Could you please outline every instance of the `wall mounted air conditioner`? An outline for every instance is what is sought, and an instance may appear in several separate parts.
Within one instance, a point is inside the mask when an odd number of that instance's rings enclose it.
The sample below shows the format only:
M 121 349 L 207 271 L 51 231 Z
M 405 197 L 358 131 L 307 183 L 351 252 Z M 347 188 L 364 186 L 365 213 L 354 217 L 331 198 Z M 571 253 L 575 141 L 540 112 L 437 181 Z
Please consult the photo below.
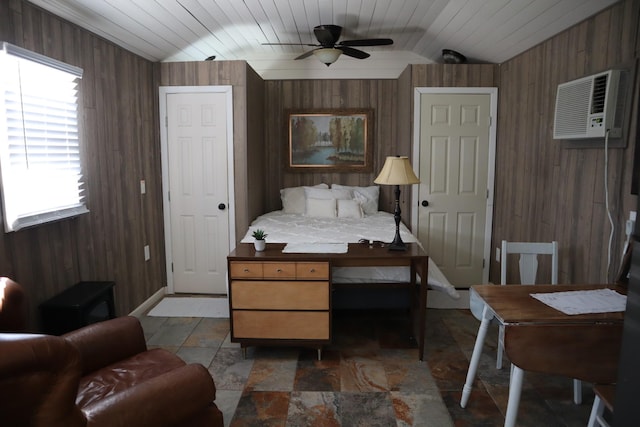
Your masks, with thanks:
M 603 138 L 609 129 L 609 138 L 618 138 L 622 136 L 622 128 L 625 97 L 626 73 L 621 70 L 610 70 L 593 75 L 564 83 L 558 85 L 556 99 L 553 136 L 554 139 L 570 139 Z

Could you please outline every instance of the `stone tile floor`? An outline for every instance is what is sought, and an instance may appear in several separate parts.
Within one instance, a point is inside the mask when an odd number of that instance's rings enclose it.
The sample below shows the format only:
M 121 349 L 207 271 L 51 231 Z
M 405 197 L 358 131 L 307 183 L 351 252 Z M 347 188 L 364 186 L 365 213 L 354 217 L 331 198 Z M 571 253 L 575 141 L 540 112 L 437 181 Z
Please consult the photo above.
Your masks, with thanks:
M 216 404 L 224 412 L 225 426 L 431 426 L 436 427 L 503 426 L 508 394 L 508 360 L 502 370 L 495 369 L 496 327 L 489 331 L 476 382 L 467 409 L 460 408 L 459 401 L 479 322 L 466 309 L 428 309 L 427 314 L 426 362 L 418 362 L 416 342 L 410 337 L 409 323 L 404 313 L 392 311 L 356 311 L 335 313 L 333 321 L 333 343 L 323 349 L 322 360 L 318 361 L 315 349 L 291 347 L 249 347 L 245 359 L 239 345 L 229 341 L 229 319 L 141 317 L 149 347 L 162 347 L 174 352 L 188 362 L 198 362 L 209 368 L 216 384 L 217 392 Z M 517 426 L 573 427 L 586 426 L 593 397 L 590 384 L 583 384 L 583 404 L 575 405 L 572 401 L 572 383 L 570 379 L 526 372 Z

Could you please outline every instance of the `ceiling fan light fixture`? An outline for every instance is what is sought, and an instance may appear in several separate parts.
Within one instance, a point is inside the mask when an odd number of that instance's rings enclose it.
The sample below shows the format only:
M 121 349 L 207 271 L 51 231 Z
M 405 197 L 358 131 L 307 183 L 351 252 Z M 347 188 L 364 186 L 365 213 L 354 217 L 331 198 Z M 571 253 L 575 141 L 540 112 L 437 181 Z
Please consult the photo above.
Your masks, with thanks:
M 333 63 L 339 58 L 342 53 L 341 49 L 331 48 L 320 48 L 313 51 L 314 56 L 320 60 L 323 63 L 328 66 L 329 66 Z

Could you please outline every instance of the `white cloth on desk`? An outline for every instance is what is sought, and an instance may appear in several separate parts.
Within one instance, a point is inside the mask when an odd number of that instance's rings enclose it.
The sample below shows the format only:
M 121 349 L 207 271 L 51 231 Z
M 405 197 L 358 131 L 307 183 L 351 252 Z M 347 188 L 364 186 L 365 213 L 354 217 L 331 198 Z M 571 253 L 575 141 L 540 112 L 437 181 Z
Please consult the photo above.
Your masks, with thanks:
M 584 290 L 544 293 L 535 293 L 529 294 L 534 298 L 555 309 L 567 315 L 572 315 L 594 313 L 620 312 L 625 311 L 627 297 L 611 289 L 607 289 Z
M 348 243 L 288 243 L 282 250 L 283 253 L 348 253 Z

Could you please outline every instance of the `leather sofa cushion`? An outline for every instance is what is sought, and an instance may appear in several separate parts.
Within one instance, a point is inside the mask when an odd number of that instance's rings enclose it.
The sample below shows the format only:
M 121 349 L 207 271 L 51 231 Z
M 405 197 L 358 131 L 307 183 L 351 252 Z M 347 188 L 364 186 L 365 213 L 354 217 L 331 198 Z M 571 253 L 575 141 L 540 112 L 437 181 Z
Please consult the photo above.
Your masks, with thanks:
M 85 419 L 73 402 L 71 397 L 76 395 L 78 380 L 81 376 L 80 355 L 75 348 L 59 337 L 43 335 L 15 333 L 0 334 L 0 426 L 70 426 L 81 425 Z M 34 422 L 34 413 L 38 414 L 41 424 Z
M 174 354 L 164 349 L 156 348 L 110 365 L 89 374 L 81 378 L 76 403 L 81 409 L 94 402 L 102 400 L 106 397 L 117 393 L 185 365 L 184 361 Z

